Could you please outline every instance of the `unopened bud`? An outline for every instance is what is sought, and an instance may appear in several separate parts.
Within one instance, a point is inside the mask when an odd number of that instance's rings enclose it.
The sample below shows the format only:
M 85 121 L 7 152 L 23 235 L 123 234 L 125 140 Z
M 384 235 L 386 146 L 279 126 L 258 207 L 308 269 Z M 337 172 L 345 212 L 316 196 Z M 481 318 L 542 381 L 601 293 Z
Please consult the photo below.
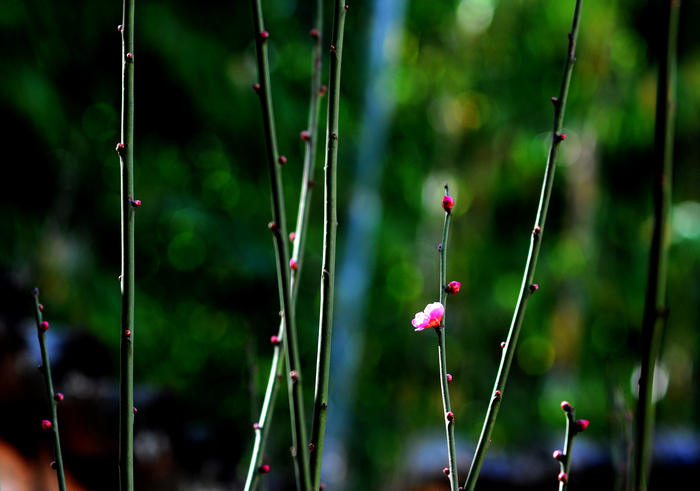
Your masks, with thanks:
M 301 132 L 300 135 L 301 140 L 305 142 L 310 140 L 311 135 L 310 135 L 309 131 L 308 131 L 305 130 Z
M 290 373 L 290 379 L 291 377 L 292 381 L 297 382 L 299 379 L 299 375 L 297 371 L 296 370 L 292 370 Z
M 289 263 L 291 271 L 296 271 L 298 267 L 298 262 L 294 259 L 290 259 L 290 263 Z
M 561 450 L 555 450 L 552 455 L 554 459 L 561 462 L 564 459 L 564 455 Z
M 287 160 L 286 156 L 282 155 L 278 157 L 278 163 L 281 165 L 283 165 L 287 163 Z
M 263 30 L 259 35 L 261 40 L 264 41 L 266 41 L 270 36 L 268 31 Z
M 44 309 L 44 308 L 43 304 L 39 304 L 39 309 L 42 313 Z
M 576 421 L 577 429 L 580 433 L 586 430 L 590 423 L 588 420 L 581 419 Z
M 447 294 L 453 295 L 459 292 L 461 287 L 461 283 L 457 281 L 451 281 L 447 286 L 445 290 Z
M 442 202 L 442 206 L 446 213 L 451 213 L 451 211 L 454 205 L 454 199 L 449 196 L 444 196 Z
M 562 401 L 560 405 L 562 409 L 563 410 L 567 413 L 571 413 L 573 409 L 569 402 L 565 401 Z
M 443 473 L 447 476 L 451 475 L 450 474 L 450 472 L 449 468 L 444 468 Z
M 294 241 L 296 237 L 296 236 L 295 232 L 291 232 L 289 235 L 289 239 L 291 242 L 295 242 Z
M 454 421 L 454 416 L 453 412 L 448 412 L 447 411 L 446 416 L 447 421 L 452 422 Z
M 505 342 L 501 342 L 500 345 L 500 346 L 502 349 L 505 348 L 506 344 Z
M 530 292 L 533 293 L 537 290 L 538 290 L 538 284 L 531 284 L 529 290 L 530 288 Z
M 43 420 L 42 423 L 42 428 L 44 431 L 48 431 L 51 430 L 52 426 L 52 425 L 51 421 L 47 420 Z
M 327 92 L 327 86 L 325 85 L 321 85 L 319 91 L 320 96 L 323 97 Z
M 566 473 L 562 472 L 558 474 L 558 481 L 559 481 L 565 484 L 567 483 L 568 477 Z
M 320 38 L 320 35 L 317 29 L 312 29 L 310 33 L 312 39 L 317 40 Z
M 49 329 L 49 324 L 47 321 L 43 321 L 40 325 L 39 327 L 40 331 L 45 332 Z
M 54 470 L 56 470 L 57 466 L 57 465 L 55 461 L 52 461 L 50 464 L 50 468 Z
M 453 377 L 452 376 L 451 374 L 447 374 L 446 376 L 448 384 L 449 383 L 451 382 Z
M 280 340 L 278 336 L 274 335 L 272 336 L 271 336 L 270 340 L 273 345 L 278 345 L 280 342 Z
M 270 470 L 270 466 L 266 464 L 259 466 L 258 471 L 259 473 L 264 474 L 268 473 Z
M 62 402 L 64 400 L 64 396 L 62 393 L 58 393 L 54 395 L 54 399 L 58 404 L 58 402 Z

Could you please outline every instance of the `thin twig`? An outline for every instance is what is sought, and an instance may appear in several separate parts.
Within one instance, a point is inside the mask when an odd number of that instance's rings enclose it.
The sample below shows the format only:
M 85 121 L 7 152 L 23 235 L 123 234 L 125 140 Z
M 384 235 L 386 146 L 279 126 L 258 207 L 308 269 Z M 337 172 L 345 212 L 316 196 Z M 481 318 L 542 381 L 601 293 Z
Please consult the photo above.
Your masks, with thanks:
M 55 460 L 51 465 L 57 472 L 58 487 L 60 491 L 66 491 L 65 477 L 60 443 L 57 413 L 57 404 L 63 400 L 63 395 L 54 393 L 48 353 L 46 346 L 45 334 L 49 327 L 48 322 L 43 321 L 43 307 L 39 302 L 39 291 L 37 287 L 32 291 L 35 307 L 35 315 L 42 360 L 41 371 L 44 376 L 50 413 L 51 413 L 50 425 L 42 424 L 45 430 L 52 433 Z
M 291 300 L 290 283 L 290 266 L 287 242 L 287 232 L 283 190 L 281 173 L 278 168 L 283 162 L 278 153 L 270 81 L 267 43 L 269 35 L 264 26 L 260 0 L 252 0 L 259 83 L 254 86 L 260 97 L 266 141 L 267 158 L 270 177 L 273 220 L 270 224 L 270 229 L 273 233 L 277 266 L 278 286 L 284 326 L 284 343 L 290 413 L 292 424 L 292 447 L 291 452 L 294 459 L 297 489 L 307 491 L 311 489 L 307 453 L 301 450 L 306 441 L 306 434 L 303 401 L 301 372 L 295 321 L 295 309 Z
M 554 124 L 545 175 L 536 220 L 531 239 L 531 243 L 518 301 L 503 351 L 498 373 L 482 431 L 467 479 L 464 486 L 466 491 L 473 491 L 476 484 L 491 437 L 504 391 L 506 382 L 529 297 L 537 288 L 533 281 L 552 188 L 559 146 L 566 136 L 561 133 L 569 85 L 574 64 L 576 60 L 575 55 L 576 40 L 578 34 L 583 0 L 577 0 L 575 6 L 572 27 L 568 37 L 569 41 L 563 76 L 558 97 L 551 99 L 555 109 Z
M 647 489 L 651 466 L 655 412 L 653 397 L 654 373 L 661 349 L 663 334 L 668 313 L 667 306 L 667 272 L 670 222 L 672 195 L 673 154 L 676 117 L 677 44 L 681 0 L 665 0 L 663 17 L 666 34 L 660 60 L 656 108 L 653 190 L 654 198 L 654 225 L 651 245 L 640 349 L 641 365 L 636 421 L 633 474 L 632 482 L 636 490 L 643 491 Z
M 573 442 L 574 438 L 578 433 L 586 430 L 589 424 L 588 420 L 575 420 L 575 410 L 567 401 L 562 401 L 561 406 L 565 413 L 567 420 L 564 453 L 557 449 L 553 454 L 554 459 L 560 462 L 560 471 L 558 475 L 559 487 L 559 491 L 567 491 L 570 476 L 571 454 L 573 446 Z
M 448 454 L 448 474 L 452 491 L 457 491 L 459 486 L 459 477 L 457 467 L 455 438 L 454 429 L 455 419 L 451 407 L 449 392 L 449 383 L 446 360 L 445 313 L 440 326 L 434 329 L 438 337 L 438 347 L 441 391 L 444 411 Z M 446 300 L 448 289 L 446 274 L 446 256 L 450 222 L 452 214 L 451 209 L 453 201 L 449 201 L 449 207 L 444 205 L 445 213 L 442 242 L 439 248 L 440 262 L 440 289 L 439 293 L 440 303 L 444 306 L 446 314 Z M 449 198 L 449 188 L 445 183 L 445 196 Z
M 122 93 L 121 140 L 117 147 L 121 165 L 121 207 L 122 249 L 121 288 L 122 304 L 120 342 L 120 356 L 119 447 L 120 491 L 133 491 L 133 425 L 134 421 L 133 400 L 133 352 L 134 330 L 134 294 L 135 290 L 134 277 L 134 214 L 141 201 L 134 200 L 133 187 L 133 139 L 134 103 L 134 0 L 124 0 L 123 22 L 119 28 L 122 34 Z
M 311 439 L 309 446 L 311 473 L 314 489 L 319 489 L 322 459 L 328 403 L 328 392 L 330 364 L 335 272 L 337 214 L 337 160 L 338 152 L 340 85 L 345 16 L 348 8 L 342 0 L 336 0 L 335 7 L 331 47 L 330 52 L 330 70 L 326 146 L 326 152 L 324 186 L 324 240 L 321 279 L 321 299 L 313 417 Z

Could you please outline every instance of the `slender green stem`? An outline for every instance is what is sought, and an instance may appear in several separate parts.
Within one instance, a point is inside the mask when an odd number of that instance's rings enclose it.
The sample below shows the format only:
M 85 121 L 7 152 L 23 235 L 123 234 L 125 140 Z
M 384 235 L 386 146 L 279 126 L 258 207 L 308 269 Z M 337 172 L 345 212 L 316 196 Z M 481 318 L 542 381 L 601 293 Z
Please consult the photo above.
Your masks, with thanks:
M 260 97 L 266 141 L 267 159 L 270 176 L 273 220 L 269 225 L 273 233 L 277 265 L 278 287 L 285 331 L 284 336 L 285 359 L 288 376 L 288 392 L 292 425 L 292 454 L 295 466 L 297 489 L 307 491 L 311 489 L 307 453 L 300 450 L 307 440 L 305 424 L 300 363 L 295 322 L 294 306 L 291 301 L 290 282 L 290 267 L 287 243 L 286 221 L 281 173 L 278 168 L 279 154 L 278 154 L 271 92 L 267 42 L 270 33 L 265 31 L 260 0 L 251 0 L 254 20 L 259 85 L 256 89 Z
M 459 486 L 459 479 L 457 467 L 456 452 L 454 429 L 454 416 L 452 413 L 449 394 L 447 365 L 446 360 L 445 323 L 445 312 L 440 326 L 434 329 L 438 337 L 438 349 L 440 373 L 441 395 L 442 395 L 445 420 L 448 455 L 448 467 L 449 471 L 450 487 L 452 491 L 457 491 Z M 445 215 L 442 242 L 439 249 L 440 259 L 440 290 L 439 294 L 440 302 L 446 310 L 447 282 L 446 275 L 446 256 L 450 221 L 452 216 L 451 211 L 446 210 Z M 449 189 L 447 183 L 445 186 L 445 196 L 449 196 Z
M 292 303 L 295 307 L 299 283 L 298 279 L 301 274 L 311 196 L 313 187 L 314 171 L 316 157 L 317 137 L 321 91 L 321 70 L 322 62 L 321 41 L 322 37 L 321 32 L 323 13 L 323 5 L 321 0 L 317 0 L 317 11 L 312 32 L 313 46 L 313 60 L 310 105 L 308 123 L 309 138 L 304 139 L 305 144 L 304 168 L 303 173 L 292 257 L 297 266 L 291 272 L 290 286 Z M 281 343 L 284 338 L 284 318 L 280 323 L 265 395 L 259 420 L 255 427 L 255 441 L 244 491 L 250 491 L 256 489 L 261 474 L 263 453 L 266 444 L 280 380 L 282 379 L 284 363 L 284 350 Z
M 580 432 L 585 431 L 589 423 L 583 420 L 575 421 L 575 412 L 574 408 L 570 406 L 568 402 L 564 401 L 561 406 L 566 415 L 567 420 L 564 453 L 555 450 L 554 457 L 560 464 L 560 473 L 558 477 L 559 483 L 559 491 L 567 491 L 570 475 L 571 455 L 574 437 Z
M 124 0 L 123 21 L 120 29 L 122 34 L 122 94 L 121 141 L 117 147 L 121 165 L 121 206 L 122 250 L 121 287 L 122 305 L 120 341 L 120 399 L 119 404 L 120 422 L 119 445 L 120 491 L 133 491 L 133 424 L 134 420 L 133 403 L 133 356 L 134 322 L 134 215 L 139 202 L 134 200 L 133 189 L 133 134 L 134 110 L 134 0 Z
M 43 324 L 43 317 L 42 312 L 43 308 L 39 302 L 39 291 L 36 287 L 32 292 L 34 298 L 35 310 L 35 315 L 37 326 L 39 343 L 41 352 L 42 362 L 41 370 L 44 376 L 50 413 L 51 413 L 51 429 L 49 430 L 52 434 L 55 458 L 55 469 L 57 472 L 58 487 L 60 491 L 66 491 L 65 477 L 60 443 L 57 413 L 57 404 L 64 398 L 59 394 L 54 394 L 51 372 L 48 353 L 46 347 L 45 334 L 49 324 Z
M 576 0 L 572 26 L 570 33 L 563 76 L 558 97 L 552 100 L 555 110 L 554 124 L 545 175 L 529 252 L 518 301 L 505 345 L 502 351 L 502 357 L 494 387 L 493 395 L 489 404 L 482 431 L 467 479 L 464 486 L 466 491 L 473 491 L 489 444 L 504 391 L 506 382 L 529 297 L 536 289 L 533 281 L 552 188 L 559 146 L 565 136 L 561 132 L 569 85 L 574 64 L 576 60 L 575 55 L 576 40 L 578 35 L 583 0 Z
M 337 214 L 337 164 L 339 129 L 339 113 L 341 68 L 345 17 L 347 8 L 342 0 L 336 0 L 335 7 L 331 47 L 330 52 L 330 71 L 326 145 L 326 152 L 324 186 L 324 239 L 321 284 L 321 297 L 314 405 L 310 451 L 310 463 L 314 489 L 319 489 L 322 459 L 328 403 L 328 395 L 335 274 Z
M 664 329 L 668 312 L 666 307 L 668 250 L 672 196 L 673 155 L 676 115 L 677 43 L 681 0 L 665 0 L 663 17 L 666 34 L 659 66 L 656 111 L 653 190 L 654 196 L 654 224 L 650 254 L 646 295 L 641 337 L 641 368 L 636 419 L 633 488 L 642 491 L 647 489 L 651 466 L 655 412 L 653 393 L 655 367 L 660 354 Z

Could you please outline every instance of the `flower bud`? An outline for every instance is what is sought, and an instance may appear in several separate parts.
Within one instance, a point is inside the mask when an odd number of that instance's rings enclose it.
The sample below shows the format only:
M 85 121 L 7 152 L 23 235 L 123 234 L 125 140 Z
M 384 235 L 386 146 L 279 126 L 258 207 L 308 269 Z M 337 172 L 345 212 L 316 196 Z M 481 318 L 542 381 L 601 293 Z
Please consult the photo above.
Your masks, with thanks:
M 45 332 L 49 329 L 49 324 L 47 321 L 43 321 L 40 325 L 39 327 L 40 331 Z
M 292 271 L 296 271 L 298 267 L 298 262 L 294 259 L 290 259 L 289 266 L 290 264 L 290 268 Z
M 453 412 L 448 412 L 447 411 L 446 416 L 447 421 L 452 422 L 454 421 L 454 416 Z
M 264 474 L 268 473 L 270 470 L 270 466 L 266 464 L 259 466 L 258 471 L 259 473 Z
M 449 383 L 452 381 L 452 377 L 451 374 L 447 374 L 446 376 L 448 384 Z
M 451 211 L 454 205 L 454 199 L 449 196 L 444 196 L 442 202 L 442 206 L 446 213 L 451 213 Z
M 450 472 L 449 468 L 444 468 L 443 473 L 447 476 L 451 475 L 450 474 Z
M 268 40 L 270 36 L 268 31 L 263 30 L 260 34 L 260 37 L 262 41 Z
M 562 401 L 560 407 L 561 405 L 562 410 L 563 410 L 567 413 L 571 413 L 573 409 L 569 402 L 565 401 Z
M 64 400 L 64 396 L 62 393 L 58 393 L 54 395 L 54 399 L 58 404 L 58 402 L 62 402 Z
M 280 343 L 280 339 L 276 335 L 272 335 L 270 340 L 273 345 L 277 345 Z
M 560 474 L 559 472 L 558 479 L 559 481 L 566 484 L 568 479 L 568 477 L 566 473 L 562 472 Z
M 283 165 L 287 163 L 287 159 L 286 156 L 282 155 L 280 155 L 278 159 L 278 163 L 281 165 Z
M 311 135 L 310 134 L 308 131 L 305 130 L 301 132 L 300 135 L 301 140 L 305 142 L 310 140 Z
M 554 459 L 561 462 L 564 459 L 564 455 L 561 450 L 555 450 L 552 455 Z
M 56 470 L 57 466 L 57 465 L 55 461 L 52 461 L 50 464 L 50 468 L 54 470 Z
M 529 290 L 530 288 L 530 292 L 533 293 L 537 290 L 539 289 L 538 284 L 531 284 Z
M 576 421 L 577 431 L 582 432 L 586 430 L 589 425 L 590 422 L 588 420 L 580 419 Z
M 289 239 L 291 242 L 295 242 L 294 241 L 296 237 L 296 236 L 295 232 L 291 232 L 289 235 Z
M 47 420 L 43 420 L 42 423 L 42 428 L 44 431 L 48 431 L 51 430 L 52 426 L 52 425 L 51 421 Z
M 447 286 L 445 290 L 447 294 L 453 295 L 459 292 L 459 291 L 461 287 L 461 283 L 457 281 L 451 281 Z

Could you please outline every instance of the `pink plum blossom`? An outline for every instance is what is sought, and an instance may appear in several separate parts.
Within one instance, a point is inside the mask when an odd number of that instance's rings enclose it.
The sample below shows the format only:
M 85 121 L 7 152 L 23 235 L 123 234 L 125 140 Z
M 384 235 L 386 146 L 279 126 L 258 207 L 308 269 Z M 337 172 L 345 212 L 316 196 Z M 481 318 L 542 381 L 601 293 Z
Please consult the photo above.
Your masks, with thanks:
M 424 311 L 416 314 L 412 324 L 415 328 L 415 331 L 421 331 L 429 327 L 439 327 L 444 314 L 444 306 L 439 302 L 435 302 L 427 305 Z

